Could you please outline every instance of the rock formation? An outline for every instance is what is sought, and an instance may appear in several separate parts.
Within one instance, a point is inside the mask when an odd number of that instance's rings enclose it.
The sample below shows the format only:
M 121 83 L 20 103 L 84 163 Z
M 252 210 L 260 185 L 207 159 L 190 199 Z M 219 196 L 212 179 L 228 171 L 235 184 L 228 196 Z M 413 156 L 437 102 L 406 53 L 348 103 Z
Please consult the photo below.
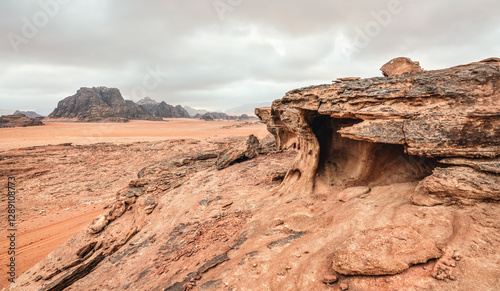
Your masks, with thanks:
M 36 118 L 30 118 L 23 114 L 15 114 L 13 115 L 6 115 L 0 116 L 0 128 L 11 127 L 19 127 L 34 126 L 43 125 L 42 121 L 40 119 Z
M 216 164 L 218 170 L 221 170 L 231 165 L 232 163 L 239 162 L 256 157 L 259 153 L 259 149 L 260 145 L 259 140 L 252 134 L 245 143 L 242 143 L 224 151 L 219 154 Z
M 290 91 L 282 99 L 274 101 L 272 108 L 257 109 L 256 114 L 267 122 L 270 132 L 276 135 L 279 148 L 299 148 L 300 154 L 295 166 L 287 175 L 285 187 L 303 190 L 310 193 L 318 189 L 335 185 L 353 186 L 362 184 L 377 185 L 418 180 L 429 175 L 418 189 L 434 194 L 472 199 L 499 199 L 496 172 L 487 168 L 466 170 L 469 180 L 479 180 L 482 186 L 470 193 L 472 182 L 462 181 L 463 185 L 448 185 L 443 181 L 438 188 L 430 186 L 452 174 L 452 169 L 443 170 L 444 163 L 452 163 L 458 166 L 467 166 L 486 161 L 495 168 L 499 168 L 500 140 L 500 100 L 499 95 L 500 59 L 492 58 L 483 61 L 442 70 L 426 71 L 415 69 L 416 64 L 406 59 L 398 58 L 383 66 L 384 73 L 392 77 L 380 77 L 337 82 L 331 85 L 313 86 Z M 469 194 L 458 195 L 457 186 Z M 412 69 L 408 69 L 408 64 L 413 65 Z M 454 159 L 441 160 L 450 157 Z
M 209 112 L 202 115 L 198 114 L 195 115 L 194 118 L 199 118 L 207 121 L 220 120 L 235 120 L 242 121 L 253 120 L 257 120 L 254 115 L 251 117 L 246 114 L 243 114 L 239 116 L 229 115 L 225 113 L 221 112 Z
M 59 102 L 57 108 L 48 116 L 51 118 L 63 118 L 72 119 L 80 121 L 93 122 L 123 122 L 129 119 L 152 120 L 161 120 L 161 118 L 153 116 L 137 105 L 133 102 L 128 100 L 124 100 L 119 90 L 115 88 L 99 87 L 91 88 L 80 88 L 75 95 L 65 98 Z
M 498 187 L 500 183 L 498 158 L 500 154 L 499 131 L 500 59 L 493 59 L 437 71 L 407 70 L 394 61 L 386 73 L 389 77 L 337 79 L 333 84 L 307 87 L 291 91 L 268 108 L 257 109 L 256 114 L 265 122 L 276 139 L 277 151 L 256 154 L 265 142 L 256 142 L 256 138 L 216 141 L 199 146 L 200 152 L 185 152 L 144 168 L 138 173 L 138 177 L 116 194 L 116 199 L 90 224 L 16 280 L 10 290 L 61 290 L 68 287 L 72 290 L 301 290 L 460 290 L 498 290 L 500 286 L 500 208 Z
M 154 116 L 165 118 L 190 118 L 189 114 L 183 107 L 179 105 L 175 106 L 170 105 L 163 101 L 159 103 L 149 97 L 145 97 L 136 103 L 144 109 L 144 110 L 148 112 Z
M 333 261 L 332 268 L 340 274 L 349 275 L 380 275 L 397 274 L 407 269 L 412 265 L 426 262 L 430 259 L 438 258 L 442 255 L 431 239 L 423 237 L 411 227 L 405 226 L 387 226 L 387 227 L 365 230 L 357 233 L 340 245 L 333 255 Z

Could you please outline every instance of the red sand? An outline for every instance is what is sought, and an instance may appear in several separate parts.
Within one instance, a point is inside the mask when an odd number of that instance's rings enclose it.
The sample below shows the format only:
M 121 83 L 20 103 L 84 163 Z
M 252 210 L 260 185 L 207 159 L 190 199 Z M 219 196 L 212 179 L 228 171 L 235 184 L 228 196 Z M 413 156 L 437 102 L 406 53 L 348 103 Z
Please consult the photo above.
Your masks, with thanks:
M 265 137 L 268 133 L 264 125 L 256 122 L 214 121 L 209 122 L 196 119 L 171 119 L 167 122 L 139 121 L 133 121 L 126 123 L 103 123 L 45 122 L 44 126 L 17 128 L 0 128 L 0 153 L 15 155 L 20 154 L 15 149 L 28 147 L 72 143 L 76 145 L 85 145 L 99 143 L 129 144 L 135 142 L 156 141 L 185 138 L 204 139 L 215 137 L 246 136 L 254 134 L 259 138 Z M 108 201 L 71 208 L 67 211 L 50 211 L 42 217 L 36 212 L 31 212 L 30 208 L 44 208 L 45 200 L 34 197 L 28 193 L 23 194 L 32 196 L 32 199 L 25 199 L 20 203 L 17 215 L 22 219 L 18 225 L 16 257 L 17 264 L 16 277 L 28 269 L 83 227 L 89 224 L 101 212 Z M 10 257 L 7 252 L 9 242 L 7 238 L 6 221 L 3 221 L 0 232 L 0 264 L 5 266 Z M 31 164 L 40 165 L 36 160 L 41 157 L 36 154 L 18 157 Z M 4 185 L 9 168 L 15 166 L 8 163 L 0 165 L 3 172 L 0 185 Z M 112 163 L 104 163 L 107 168 L 114 171 L 124 171 L 118 162 L 115 167 Z M 3 271 L 0 277 L 0 288 L 5 287 L 7 283 L 7 274 Z M 79 192 L 67 197 L 69 203 L 78 198 Z M 138 172 L 143 165 L 136 165 L 137 169 L 131 169 Z M 32 182 L 41 183 L 36 176 Z M 61 205 L 66 203 L 62 202 L 56 207 L 67 207 Z M 2 205 L 7 204 L 6 200 L 2 199 Z M 51 194 L 45 193 L 38 193 L 42 196 Z M 54 169 L 61 166 L 54 164 Z M 65 173 L 59 173 L 63 178 Z M 44 148 L 39 150 L 45 152 Z

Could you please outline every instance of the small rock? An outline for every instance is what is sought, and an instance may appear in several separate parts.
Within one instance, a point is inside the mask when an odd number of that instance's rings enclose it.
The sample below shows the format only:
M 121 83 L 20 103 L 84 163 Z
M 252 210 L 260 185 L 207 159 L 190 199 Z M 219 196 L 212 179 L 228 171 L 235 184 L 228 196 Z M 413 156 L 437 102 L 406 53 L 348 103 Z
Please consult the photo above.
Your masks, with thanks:
M 459 251 L 457 250 L 456 249 L 453 253 L 452 257 L 455 261 L 459 261 L 463 258 L 462 257 Z
M 88 229 L 89 233 L 94 234 L 98 233 L 104 229 L 108 222 L 107 218 L 103 215 L 102 214 L 93 220 Z
M 338 279 L 337 276 L 333 275 L 325 275 L 322 281 L 324 283 L 330 285 L 328 284 L 332 284 L 336 282 L 337 282 Z
M 284 224 L 284 220 L 280 219 L 276 219 L 273 224 L 275 227 L 278 226 L 282 225 Z
M 341 283 L 339 286 L 340 290 L 344 291 L 349 289 L 349 286 L 345 283 Z
M 224 203 L 222 206 L 222 208 L 226 208 L 230 207 L 233 203 L 232 201 L 230 202 Z
M 384 76 L 389 77 L 406 73 L 415 73 L 424 71 L 420 66 L 419 62 L 414 62 L 410 59 L 405 57 L 399 57 L 394 59 L 393 59 L 387 63 L 382 66 L 380 70 L 381 70 Z

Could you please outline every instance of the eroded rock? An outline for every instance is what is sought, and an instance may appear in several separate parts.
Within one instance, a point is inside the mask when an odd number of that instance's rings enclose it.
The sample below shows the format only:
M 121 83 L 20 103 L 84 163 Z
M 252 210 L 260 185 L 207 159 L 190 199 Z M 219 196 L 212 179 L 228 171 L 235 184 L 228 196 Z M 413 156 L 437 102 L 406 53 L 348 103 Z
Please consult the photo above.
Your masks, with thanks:
M 105 215 L 100 215 L 96 218 L 95 218 L 89 226 L 88 229 L 89 233 L 94 234 L 101 232 L 106 226 L 108 224 L 108 220 Z
M 432 240 L 421 235 L 409 226 L 388 226 L 386 227 L 362 231 L 357 233 L 340 245 L 338 249 L 333 253 L 333 262 L 332 267 L 336 272 L 346 275 L 387 275 L 400 273 L 413 265 L 427 262 L 428 260 L 440 257 L 441 253 Z
M 427 177 L 421 182 L 423 187 L 430 193 L 438 196 L 447 197 L 454 199 L 493 200 L 496 201 L 500 201 L 500 177 L 496 174 L 489 173 L 478 171 L 472 168 L 466 167 L 450 167 L 446 168 L 436 168 L 433 173 L 433 174 Z
M 370 187 L 363 186 L 359 186 L 357 187 L 351 187 L 344 190 L 340 193 L 339 192 L 338 199 L 339 201 L 346 202 L 354 198 L 362 197 L 370 192 Z
M 249 159 L 256 157 L 259 153 L 260 144 L 258 139 L 254 135 L 250 135 L 246 142 L 243 142 L 230 149 L 227 150 L 220 153 L 216 165 L 218 170 L 221 170 L 238 161 Z
M 392 60 L 382 66 L 380 70 L 381 70 L 384 76 L 389 77 L 406 73 L 415 73 L 423 71 L 423 70 L 420 66 L 419 62 L 415 62 L 408 58 L 404 57 L 400 57 Z
M 277 139 L 277 149 L 298 149 L 299 153 L 295 164 L 284 181 L 284 189 L 293 192 L 313 193 L 317 189 L 333 186 L 358 186 L 391 182 L 417 181 L 431 174 L 437 163 L 436 158 L 496 159 L 500 154 L 500 116 L 499 112 L 500 102 L 498 87 L 500 83 L 500 63 L 494 59 L 433 71 L 424 71 L 414 62 L 406 58 L 397 58 L 385 65 L 383 70 L 391 78 L 381 77 L 353 80 L 346 82 L 300 88 L 290 91 L 281 99 L 274 101 L 271 109 L 264 108 L 256 111 Z M 475 167 L 496 167 L 496 165 L 480 165 L 474 161 Z M 383 173 L 392 173 L 392 175 L 383 177 Z

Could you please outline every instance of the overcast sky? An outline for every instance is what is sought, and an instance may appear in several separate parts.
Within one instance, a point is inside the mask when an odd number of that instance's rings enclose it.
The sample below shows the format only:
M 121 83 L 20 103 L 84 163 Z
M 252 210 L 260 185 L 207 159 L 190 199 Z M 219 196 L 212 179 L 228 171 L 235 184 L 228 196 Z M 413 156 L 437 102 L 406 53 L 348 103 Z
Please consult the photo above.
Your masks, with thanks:
M 438 69 L 500 55 L 500 1 L 496 0 L 412 0 L 372 0 L 344 1 L 308 0 L 160 0 L 156 1 L 96 0 L 0 0 L 0 109 L 36 110 L 44 114 L 50 113 L 59 100 L 75 94 L 80 87 L 106 86 L 119 88 L 124 98 L 136 101 L 145 96 L 169 103 L 213 110 L 224 109 L 250 103 L 268 102 L 280 98 L 291 89 L 316 84 L 329 83 L 337 77 L 358 76 L 364 77 L 381 76 L 379 68 L 393 57 L 406 56 L 420 62 L 423 69 Z

